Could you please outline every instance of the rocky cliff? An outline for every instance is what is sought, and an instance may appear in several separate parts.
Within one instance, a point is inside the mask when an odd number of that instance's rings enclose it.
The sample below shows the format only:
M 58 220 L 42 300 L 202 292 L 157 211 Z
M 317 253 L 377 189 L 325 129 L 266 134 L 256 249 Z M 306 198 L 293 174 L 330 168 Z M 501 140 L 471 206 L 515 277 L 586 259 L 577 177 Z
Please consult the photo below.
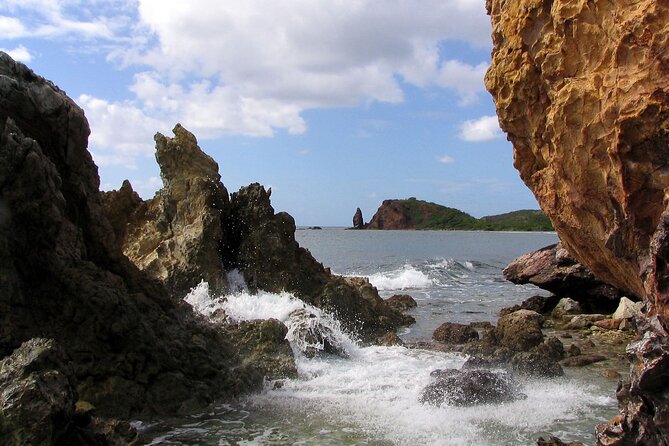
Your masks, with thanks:
M 162 285 L 137 269 L 121 252 L 116 242 L 116 236 L 99 200 L 99 176 L 87 148 L 89 128 L 82 110 L 59 89 L 4 53 L 0 53 L 0 290 L 0 356 L 4 358 L 31 338 L 51 338 L 59 344 L 72 367 L 73 384 L 77 393 L 72 400 L 82 399 L 94 404 L 100 414 L 124 417 L 188 410 L 220 397 L 234 395 L 261 384 L 262 377 L 245 371 L 238 356 L 220 331 L 198 319 L 187 304 L 171 299 Z M 0 420 L 3 430 L 10 415 L 3 404 Z M 135 197 L 129 196 L 129 206 Z
M 633 361 L 631 377 L 620 384 L 618 395 L 622 415 L 597 431 L 599 444 L 667 444 L 669 440 L 669 396 L 666 391 L 669 365 L 669 288 L 667 284 L 669 257 L 669 214 L 667 210 L 669 178 L 669 4 L 665 1 L 607 2 L 522 0 L 518 1 L 488 0 L 486 6 L 493 22 L 493 59 L 485 82 L 495 101 L 500 123 L 514 147 L 515 165 L 551 220 L 568 250 L 599 277 L 619 288 L 627 289 L 647 302 L 645 337 L 629 349 Z
M 412 198 L 407 199 L 400 199 L 384 200 L 368 224 L 366 229 L 393 229 L 397 230 L 412 229 L 473 229 L 477 223 L 477 219 L 459 210 Z

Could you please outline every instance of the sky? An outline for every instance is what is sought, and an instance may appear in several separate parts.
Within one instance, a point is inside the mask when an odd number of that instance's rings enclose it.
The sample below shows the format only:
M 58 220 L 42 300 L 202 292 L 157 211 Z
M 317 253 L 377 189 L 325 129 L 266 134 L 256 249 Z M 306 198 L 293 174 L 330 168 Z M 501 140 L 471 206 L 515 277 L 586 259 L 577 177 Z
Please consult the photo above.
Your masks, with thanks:
M 368 222 L 384 199 L 414 197 L 463 210 L 477 217 L 539 207 L 513 167 L 512 147 L 499 127 L 492 98 L 486 91 L 483 79 L 490 62 L 491 28 L 482 0 L 117 0 L 1 0 L 0 5 L 0 49 L 59 86 L 84 109 L 91 128 L 89 148 L 99 169 L 102 190 L 118 189 L 125 178 L 147 200 L 163 185 L 155 158 L 154 133 L 172 136 L 171 128 L 178 122 L 195 134 L 201 148 L 218 162 L 223 183 L 231 193 L 255 181 L 272 188 L 272 204 L 276 211 L 288 211 L 300 226 L 350 226 L 357 206 Z

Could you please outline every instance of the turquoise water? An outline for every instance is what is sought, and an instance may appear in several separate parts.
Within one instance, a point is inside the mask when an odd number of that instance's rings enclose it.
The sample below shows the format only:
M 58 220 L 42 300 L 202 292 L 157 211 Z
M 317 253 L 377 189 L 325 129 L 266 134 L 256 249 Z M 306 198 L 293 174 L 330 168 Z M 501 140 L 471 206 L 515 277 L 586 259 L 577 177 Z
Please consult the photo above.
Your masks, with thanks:
M 430 372 L 437 368 L 458 368 L 466 361 L 462 355 L 396 347 L 362 347 L 338 328 L 337 321 L 287 294 L 259 293 L 253 296 L 242 288 L 224 299 L 209 294 L 205 286 L 194 291 L 186 300 L 205 314 L 220 306 L 237 320 L 274 317 L 284 321 L 290 328 L 297 323 L 291 316 L 295 308 L 304 308 L 314 316 L 308 320 L 325 325 L 338 336 L 349 357 L 317 356 L 311 359 L 296 353 L 299 378 L 285 382 L 280 389 L 270 385 L 261 393 L 213 407 L 208 412 L 183 419 L 164 420 L 151 424 L 138 424 L 152 439 L 154 445 L 314 445 L 475 445 L 479 446 L 532 445 L 540 435 L 557 434 L 565 439 L 594 444 L 594 424 L 607 420 L 615 414 L 615 382 L 607 381 L 588 371 L 570 372 L 560 379 L 526 380 L 521 383 L 527 399 L 511 403 L 463 408 L 425 406 L 418 401 L 421 391 L 431 381 Z M 411 311 L 418 323 L 400 334 L 405 339 L 427 336 L 443 321 L 494 321 L 500 308 L 517 303 L 541 291 L 531 286 L 515 286 L 503 280 L 502 269 L 513 258 L 557 241 L 554 233 L 516 233 L 412 231 L 352 231 L 326 227 L 322 230 L 298 230 L 296 236 L 299 243 L 310 250 L 315 257 L 338 274 L 367 276 L 384 297 L 399 293 L 411 294 L 417 301 L 419 307 Z M 297 352 L 303 340 L 292 338 L 289 330 L 289 339 Z

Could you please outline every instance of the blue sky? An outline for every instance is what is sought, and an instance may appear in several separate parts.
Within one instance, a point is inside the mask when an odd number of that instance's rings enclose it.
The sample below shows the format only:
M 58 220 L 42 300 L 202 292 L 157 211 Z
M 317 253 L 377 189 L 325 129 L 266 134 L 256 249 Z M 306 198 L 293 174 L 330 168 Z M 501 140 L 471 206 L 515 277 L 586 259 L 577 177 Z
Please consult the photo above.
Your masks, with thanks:
M 458 208 L 477 217 L 538 206 L 513 167 L 512 148 L 499 129 L 492 100 L 484 88 L 483 77 L 490 60 L 490 27 L 483 0 L 254 0 L 243 1 L 89 0 L 3 0 L 0 4 L 0 48 L 64 89 L 84 110 L 91 126 L 89 148 L 99 168 L 102 190 L 116 189 L 126 177 L 145 199 L 162 186 L 154 156 L 153 136 L 157 130 L 169 136 L 177 121 L 196 134 L 201 147 L 219 163 L 222 179 L 230 193 L 254 181 L 272 188 L 273 208 L 291 213 L 299 225 L 349 225 L 357 206 L 368 221 L 384 199 L 414 197 Z

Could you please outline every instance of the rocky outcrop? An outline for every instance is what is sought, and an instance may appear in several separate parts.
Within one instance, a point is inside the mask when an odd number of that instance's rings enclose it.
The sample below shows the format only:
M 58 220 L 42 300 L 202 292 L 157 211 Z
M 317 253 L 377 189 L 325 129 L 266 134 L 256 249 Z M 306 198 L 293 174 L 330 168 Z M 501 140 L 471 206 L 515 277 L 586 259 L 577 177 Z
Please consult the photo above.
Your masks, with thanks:
M 493 22 L 493 59 L 485 82 L 495 101 L 500 124 L 514 147 L 515 165 L 551 220 L 567 250 L 598 277 L 620 289 L 627 289 L 647 303 L 644 340 L 629 346 L 633 363 L 630 379 L 624 381 L 618 392 L 621 416 L 597 430 L 600 445 L 661 444 L 669 443 L 669 396 L 664 385 L 669 379 L 669 295 L 666 278 L 669 261 L 669 213 L 667 209 L 669 178 L 667 167 L 669 130 L 669 5 L 662 1 L 615 2 L 487 0 L 487 8 Z
M 300 247 L 295 239 L 296 226 L 293 218 L 285 212 L 275 213 L 270 201 L 271 192 L 256 182 L 229 196 L 218 175 L 218 165 L 198 147 L 195 137 L 179 124 L 174 129 L 174 139 L 156 134 L 156 157 L 160 166 L 164 186 L 153 199 L 141 202 L 126 181 L 119 190 L 102 194 L 105 209 L 124 252 L 139 268 L 167 286 L 175 298 L 181 298 L 202 280 L 209 282 L 211 293 L 218 294 L 226 292 L 225 274 L 232 269 L 240 269 L 251 291 L 291 292 L 306 302 L 333 313 L 342 321 L 346 329 L 357 334 L 364 340 L 370 341 L 402 325 L 410 324 L 413 320 L 388 307 L 367 280 L 334 276 L 306 250 Z
M 156 156 L 164 186 L 153 199 L 143 202 L 132 190 L 130 183 L 126 181 L 118 192 L 103 193 L 104 204 L 124 253 L 137 266 L 165 284 L 173 295 L 183 296 L 201 281 L 206 281 L 213 293 L 219 293 L 227 288 L 225 270 L 220 253 L 226 246 L 225 235 L 222 224 L 227 218 L 229 207 L 229 195 L 221 182 L 217 163 L 198 148 L 196 137 L 178 124 L 174 129 L 174 138 L 169 138 L 159 133 L 155 135 L 156 147 Z
M 352 224 L 353 222 L 353 229 L 364 229 L 365 227 L 363 216 L 362 212 L 360 208 L 357 208 L 355 214 L 354 213 Z
M 433 371 L 431 375 L 437 378 L 435 382 L 427 386 L 423 391 L 420 398 L 421 402 L 439 407 L 443 404 L 454 406 L 471 406 L 483 404 L 500 404 L 526 398 L 519 390 L 519 386 L 508 372 L 495 372 L 488 370 L 477 370 L 461 371 L 453 369 Z
M 124 417 L 189 410 L 221 397 L 234 395 L 261 384 L 262 378 L 244 374 L 238 357 L 220 332 L 193 315 L 187 304 L 170 299 L 164 287 L 141 272 L 123 256 L 117 244 L 114 231 L 101 206 L 97 170 L 86 147 L 89 130 L 83 111 L 60 90 L 5 54 L 0 52 L 0 290 L 0 357 L 5 357 L 31 338 L 44 337 L 56 340 L 71 361 L 78 396 L 96 406 L 98 414 Z
M 478 223 L 477 219 L 459 210 L 413 198 L 401 199 L 384 200 L 365 229 L 407 230 L 412 229 L 475 229 Z
M 580 302 L 586 311 L 608 313 L 614 311 L 624 292 L 597 278 L 588 268 L 576 261 L 562 245 L 558 243 L 521 256 L 511 262 L 503 271 L 504 277 L 511 282 L 519 284 L 533 284 L 554 294 L 559 297 L 567 296 Z

